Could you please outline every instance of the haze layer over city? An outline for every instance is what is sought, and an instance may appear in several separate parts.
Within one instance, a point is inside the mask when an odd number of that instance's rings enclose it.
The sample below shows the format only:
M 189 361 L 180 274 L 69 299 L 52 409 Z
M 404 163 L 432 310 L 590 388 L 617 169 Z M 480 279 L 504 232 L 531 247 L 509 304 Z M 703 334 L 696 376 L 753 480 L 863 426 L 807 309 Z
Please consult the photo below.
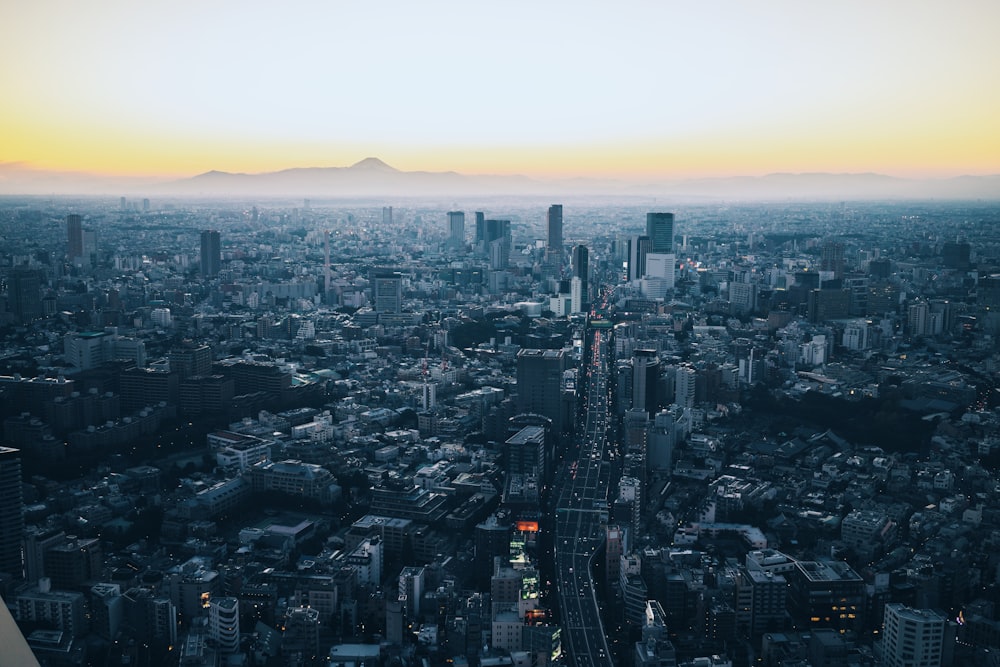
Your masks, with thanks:
M 992 83 L 1000 66 L 1000 5 L 728 3 L 700 8 L 663 3 L 512 3 L 490 8 L 455 3 L 170 5 L 53 2 L 1 7 L 4 103 L 0 116 L 0 664 L 89 665 L 772 667 L 994 665 L 1000 646 L 1000 386 L 1000 94 Z

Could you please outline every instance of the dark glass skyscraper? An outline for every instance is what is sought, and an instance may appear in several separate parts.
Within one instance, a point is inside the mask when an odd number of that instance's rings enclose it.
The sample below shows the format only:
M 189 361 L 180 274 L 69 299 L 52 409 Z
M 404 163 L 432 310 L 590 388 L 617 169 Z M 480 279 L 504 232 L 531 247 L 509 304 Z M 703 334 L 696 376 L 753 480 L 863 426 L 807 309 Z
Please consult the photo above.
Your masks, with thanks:
M 589 292 L 589 252 L 586 246 L 581 244 L 574 247 L 572 253 L 572 264 L 573 276 L 580 278 L 581 284 L 581 293 L 583 303 L 589 303 L 590 299 Z
M 449 244 L 456 248 L 461 248 L 465 242 L 465 215 L 463 211 L 453 211 L 448 213 L 449 225 Z
M 646 255 L 651 252 L 652 240 L 647 236 L 637 236 L 628 240 L 628 280 L 632 281 L 641 279 L 646 274 Z
M 221 240 L 220 233 L 215 230 L 205 230 L 201 232 L 201 273 L 203 277 L 214 277 L 218 275 L 221 268 Z
M 0 447 L 0 571 L 21 579 L 23 566 L 22 555 L 22 540 L 24 536 L 24 525 L 20 451 L 9 447 Z
M 543 415 L 552 421 L 552 428 L 557 437 L 563 429 L 562 409 L 562 376 L 566 366 L 565 356 L 562 350 L 547 350 L 526 348 L 519 351 L 517 358 L 517 409 L 519 413 L 534 413 Z
M 8 300 L 10 309 L 21 323 L 28 323 L 40 318 L 44 315 L 41 297 L 42 276 L 40 271 L 23 267 L 17 267 L 11 273 L 8 280 Z
M 84 251 L 84 240 L 81 215 L 71 214 L 67 216 L 67 255 L 70 261 L 83 257 Z
M 652 241 L 650 252 L 657 253 L 673 253 L 674 221 L 674 213 L 652 212 L 647 213 L 646 228 L 646 234 Z
M 563 205 L 555 204 L 550 206 L 548 210 L 547 227 L 548 236 L 547 243 L 547 248 L 550 250 L 561 251 L 563 244 Z
M 475 237 L 474 241 L 477 246 L 485 241 L 486 232 L 485 227 L 485 214 L 481 211 L 475 211 Z

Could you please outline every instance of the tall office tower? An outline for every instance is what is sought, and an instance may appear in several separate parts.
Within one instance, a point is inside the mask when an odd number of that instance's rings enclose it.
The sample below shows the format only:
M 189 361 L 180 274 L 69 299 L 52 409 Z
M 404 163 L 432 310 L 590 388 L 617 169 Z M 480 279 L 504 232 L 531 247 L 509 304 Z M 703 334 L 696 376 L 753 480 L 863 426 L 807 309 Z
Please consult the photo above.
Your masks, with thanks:
M 373 298 L 376 311 L 380 313 L 402 313 L 402 276 L 397 273 L 376 274 L 373 283 Z
M 637 236 L 630 239 L 628 243 L 628 269 L 627 280 L 632 281 L 641 279 L 646 273 L 646 259 L 652 248 L 652 241 L 649 236 Z
M 128 590 L 123 596 L 125 605 L 123 617 L 124 624 L 128 632 L 139 640 L 152 643 L 154 648 L 163 652 L 167 646 L 176 645 L 178 624 L 176 607 L 166 594 L 147 587 L 136 587 Z
M 484 222 L 484 231 L 485 229 L 484 241 L 488 244 L 495 240 L 506 239 L 509 244 L 511 237 L 510 224 L 510 220 L 494 219 L 486 219 Z
M 142 200 L 142 208 L 144 213 L 148 213 L 150 210 L 150 201 L 147 197 Z
M 581 313 L 583 310 L 583 295 L 582 282 L 579 277 L 574 276 L 570 280 L 570 313 Z
M 201 261 L 200 268 L 202 277 L 216 277 L 221 269 L 221 240 L 220 233 L 216 230 L 205 230 L 201 232 Z
M 14 269 L 8 277 L 8 307 L 21 324 L 26 324 L 41 318 L 44 314 L 41 296 L 41 289 L 42 279 L 40 271 L 21 266 Z
M 674 213 L 651 212 L 647 213 L 646 228 L 646 235 L 651 239 L 652 243 L 651 252 L 660 253 L 673 253 L 674 217 Z
M 899 603 L 889 603 L 885 605 L 882 651 L 882 663 L 887 667 L 937 667 L 951 663 L 950 646 L 954 644 L 954 631 L 945 617 L 933 610 L 911 608 Z
M 474 534 L 475 545 L 474 560 L 475 577 L 478 586 L 484 588 L 489 582 L 494 570 L 494 559 L 499 558 L 503 561 L 508 561 L 510 557 L 510 543 L 512 532 L 512 524 L 507 515 L 494 513 L 481 523 L 476 526 Z
M 563 350 L 547 350 L 526 348 L 519 351 L 517 357 L 517 409 L 519 413 L 533 413 L 540 414 L 552 420 L 553 435 L 558 439 L 563 429 L 562 375 L 566 368 L 566 360 Z
M 393 210 L 392 206 L 382 207 L 382 220 L 383 224 L 390 225 L 393 221 Z
M 547 229 L 548 233 L 547 248 L 550 250 L 561 252 L 563 245 L 563 205 L 555 204 L 549 207 L 547 219 Z
M 610 592 L 614 591 L 617 598 L 617 589 L 620 573 L 620 563 L 622 554 L 625 549 L 624 540 L 624 531 L 617 525 L 606 525 L 605 557 L 606 568 L 605 577 L 605 583 L 606 589 Z
M 44 554 L 50 548 L 65 541 L 65 532 L 55 528 L 43 529 L 36 527 L 27 528 L 23 543 L 23 549 L 25 580 L 29 583 L 33 583 L 45 575 Z
M 120 584 L 104 583 L 99 583 L 92 586 L 90 590 L 91 596 L 91 631 L 107 641 L 111 641 L 115 639 L 122 624 L 124 608 L 124 601 L 121 594 Z
M 695 406 L 696 384 L 696 380 L 697 374 L 695 368 L 691 366 L 681 366 L 676 369 L 675 386 L 675 402 L 678 406 L 690 408 Z
M 404 604 L 406 616 L 411 620 L 419 617 L 422 597 L 425 586 L 426 573 L 424 567 L 407 566 L 402 569 L 398 578 L 398 600 Z
M 836 241 L 826 240 L 821 247 L 821 258 L 820 267 L 821 271 L 833 272 L 835 278 L 839 278 L 843 277 L 845 267 L 844 244 Z
M 171 349 L 168 354 L 169 367 L 171 371 L 178 373 L 182 380 L 192 376 L 206 376 L 211 374 L 212 368 L 212 355 L 211 348 L 207 345 L 198 345 L 190 341 L 184 341 L 179 348 Z
M 127 209 L 127 201 L 126 197 L 122 196 L 121 198 L 120 196 L 120 210 L 122 211 L 126 211 Z
M 648 436 L 647 453 L 647 465 L 651 471 L 660 472 L 670 471 L 672 466 L 672 457 L 676 436 L 675 422 L 672 413 L 666 410 L 656 413 L 653 426 Z
M 209 636 L 214 641 L 219 652 L 225 655 L 231 655 L 237 653 L 239 649 L 240 626 L 239 621 L 239 602 L 237 598 L 231 597 L 225 597 L 210 600 L 209 607 Z
M 659 360 L 655 350 L 640 349 L 634 351 L 632 359 L 633 370 L 632 375 L 632 409 L 647 412 L 654 412 L 657 408 L 657 383 L 659 376 Z
M 496 271 L 508 268 L 511 245 L 510 220 L 504 220 L 486 219 L 485 224 L 485 240 L 486 248 L 490 261 L 490 268 Z
M 84 238 L 81 215 L 71 214 L 67 216 L 67 256 L 72 264 L 76 259 L 84 257 Z
M 544 426 L 527 425 L 507 439 L 503 446 L 506 451 L 506 464 L 505 469 L 508 474 L 518 474 L 525 475 L 534 474 L 543 481 L 546 477 L 546 435 Z
M 427 382 L 426 379 L 422 386 L 421 406 L 423 410 L 428 410 L 435 407 L 437 405 L 436 394 L 438 386 L 436 382 Z
M 919 301 L 907 307 L 907 329 L 911 336 L 919 336 L 928 335 L 930 328 L 930 308 L 927 302 Z
M 7 447 L 0 447 L 0 572 L 9 574 L 18 579 L 22 577 L 23 562 L 22 557 L 22 540 L 24 536 L 24 523 L 20 450 Z
M 589 253 L 588 248 L 581 244 L 574 247 L 572 253 L 572 264 L 573 276 L 580 278 L 581 284 L 581 292 L 583 304 L 589 304 L 590 300 L 589 283 Z
M 736 583 L 736 591 L 738 603 L 737 622 L 750 636 L 759 636 L 766 632 L 780 630 L 786 615 L 786 602 L 788 583 L 784 576 L 780 574 L 741 568 Z
M 455 248 L 462 248 L 465 243 L 465 215 L 463 211 L 453 211 L 448 213 L 449 225 L 449 244 Z
M 474 241 L 477 246 L 485 241 L 485 214 L 481 211 L 475 211 L 475 237 Z

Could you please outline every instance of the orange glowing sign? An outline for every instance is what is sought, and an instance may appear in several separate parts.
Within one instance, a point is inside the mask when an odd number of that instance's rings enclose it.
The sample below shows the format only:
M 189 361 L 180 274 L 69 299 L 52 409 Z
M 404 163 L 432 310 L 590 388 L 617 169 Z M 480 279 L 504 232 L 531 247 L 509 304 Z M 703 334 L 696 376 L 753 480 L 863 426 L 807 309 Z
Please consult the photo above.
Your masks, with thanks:
M 523 532 L 538 532 L 539 528 L 537 521 L 518 521 L 516 525 L 517 530 Z

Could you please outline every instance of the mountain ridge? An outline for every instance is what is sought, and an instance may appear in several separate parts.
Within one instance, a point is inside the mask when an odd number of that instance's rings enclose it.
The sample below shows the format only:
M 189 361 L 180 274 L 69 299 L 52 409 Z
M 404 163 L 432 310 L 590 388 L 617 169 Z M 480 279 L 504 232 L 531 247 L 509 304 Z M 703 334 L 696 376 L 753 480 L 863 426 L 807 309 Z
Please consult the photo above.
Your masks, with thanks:
M 58 172 L 35 169 L 18 163 L 0 163 L 0 194 L 144 194 L 157 196 L 240 197 L 311 197 L 315 198 L 515 196 L 602 196 L 688 198 L 703 200 L 806 200 L 903 199 L 1000 200 L 1000 175 L 966 175 L 934 179 L 905 178 L 872 172 L 774 172 L 759 176 L 742 176 L 631 180 L 581 176 L 547 181 L 519 174 L 464 174 L 453 171 L 402 171 L 375 157 L 367 157 L 348 166 L 307 166 L 260 173 L 230 172 L 213 169 L 188 178 L 167 181 L 149 178 L 119 178 L 74 172 Z

